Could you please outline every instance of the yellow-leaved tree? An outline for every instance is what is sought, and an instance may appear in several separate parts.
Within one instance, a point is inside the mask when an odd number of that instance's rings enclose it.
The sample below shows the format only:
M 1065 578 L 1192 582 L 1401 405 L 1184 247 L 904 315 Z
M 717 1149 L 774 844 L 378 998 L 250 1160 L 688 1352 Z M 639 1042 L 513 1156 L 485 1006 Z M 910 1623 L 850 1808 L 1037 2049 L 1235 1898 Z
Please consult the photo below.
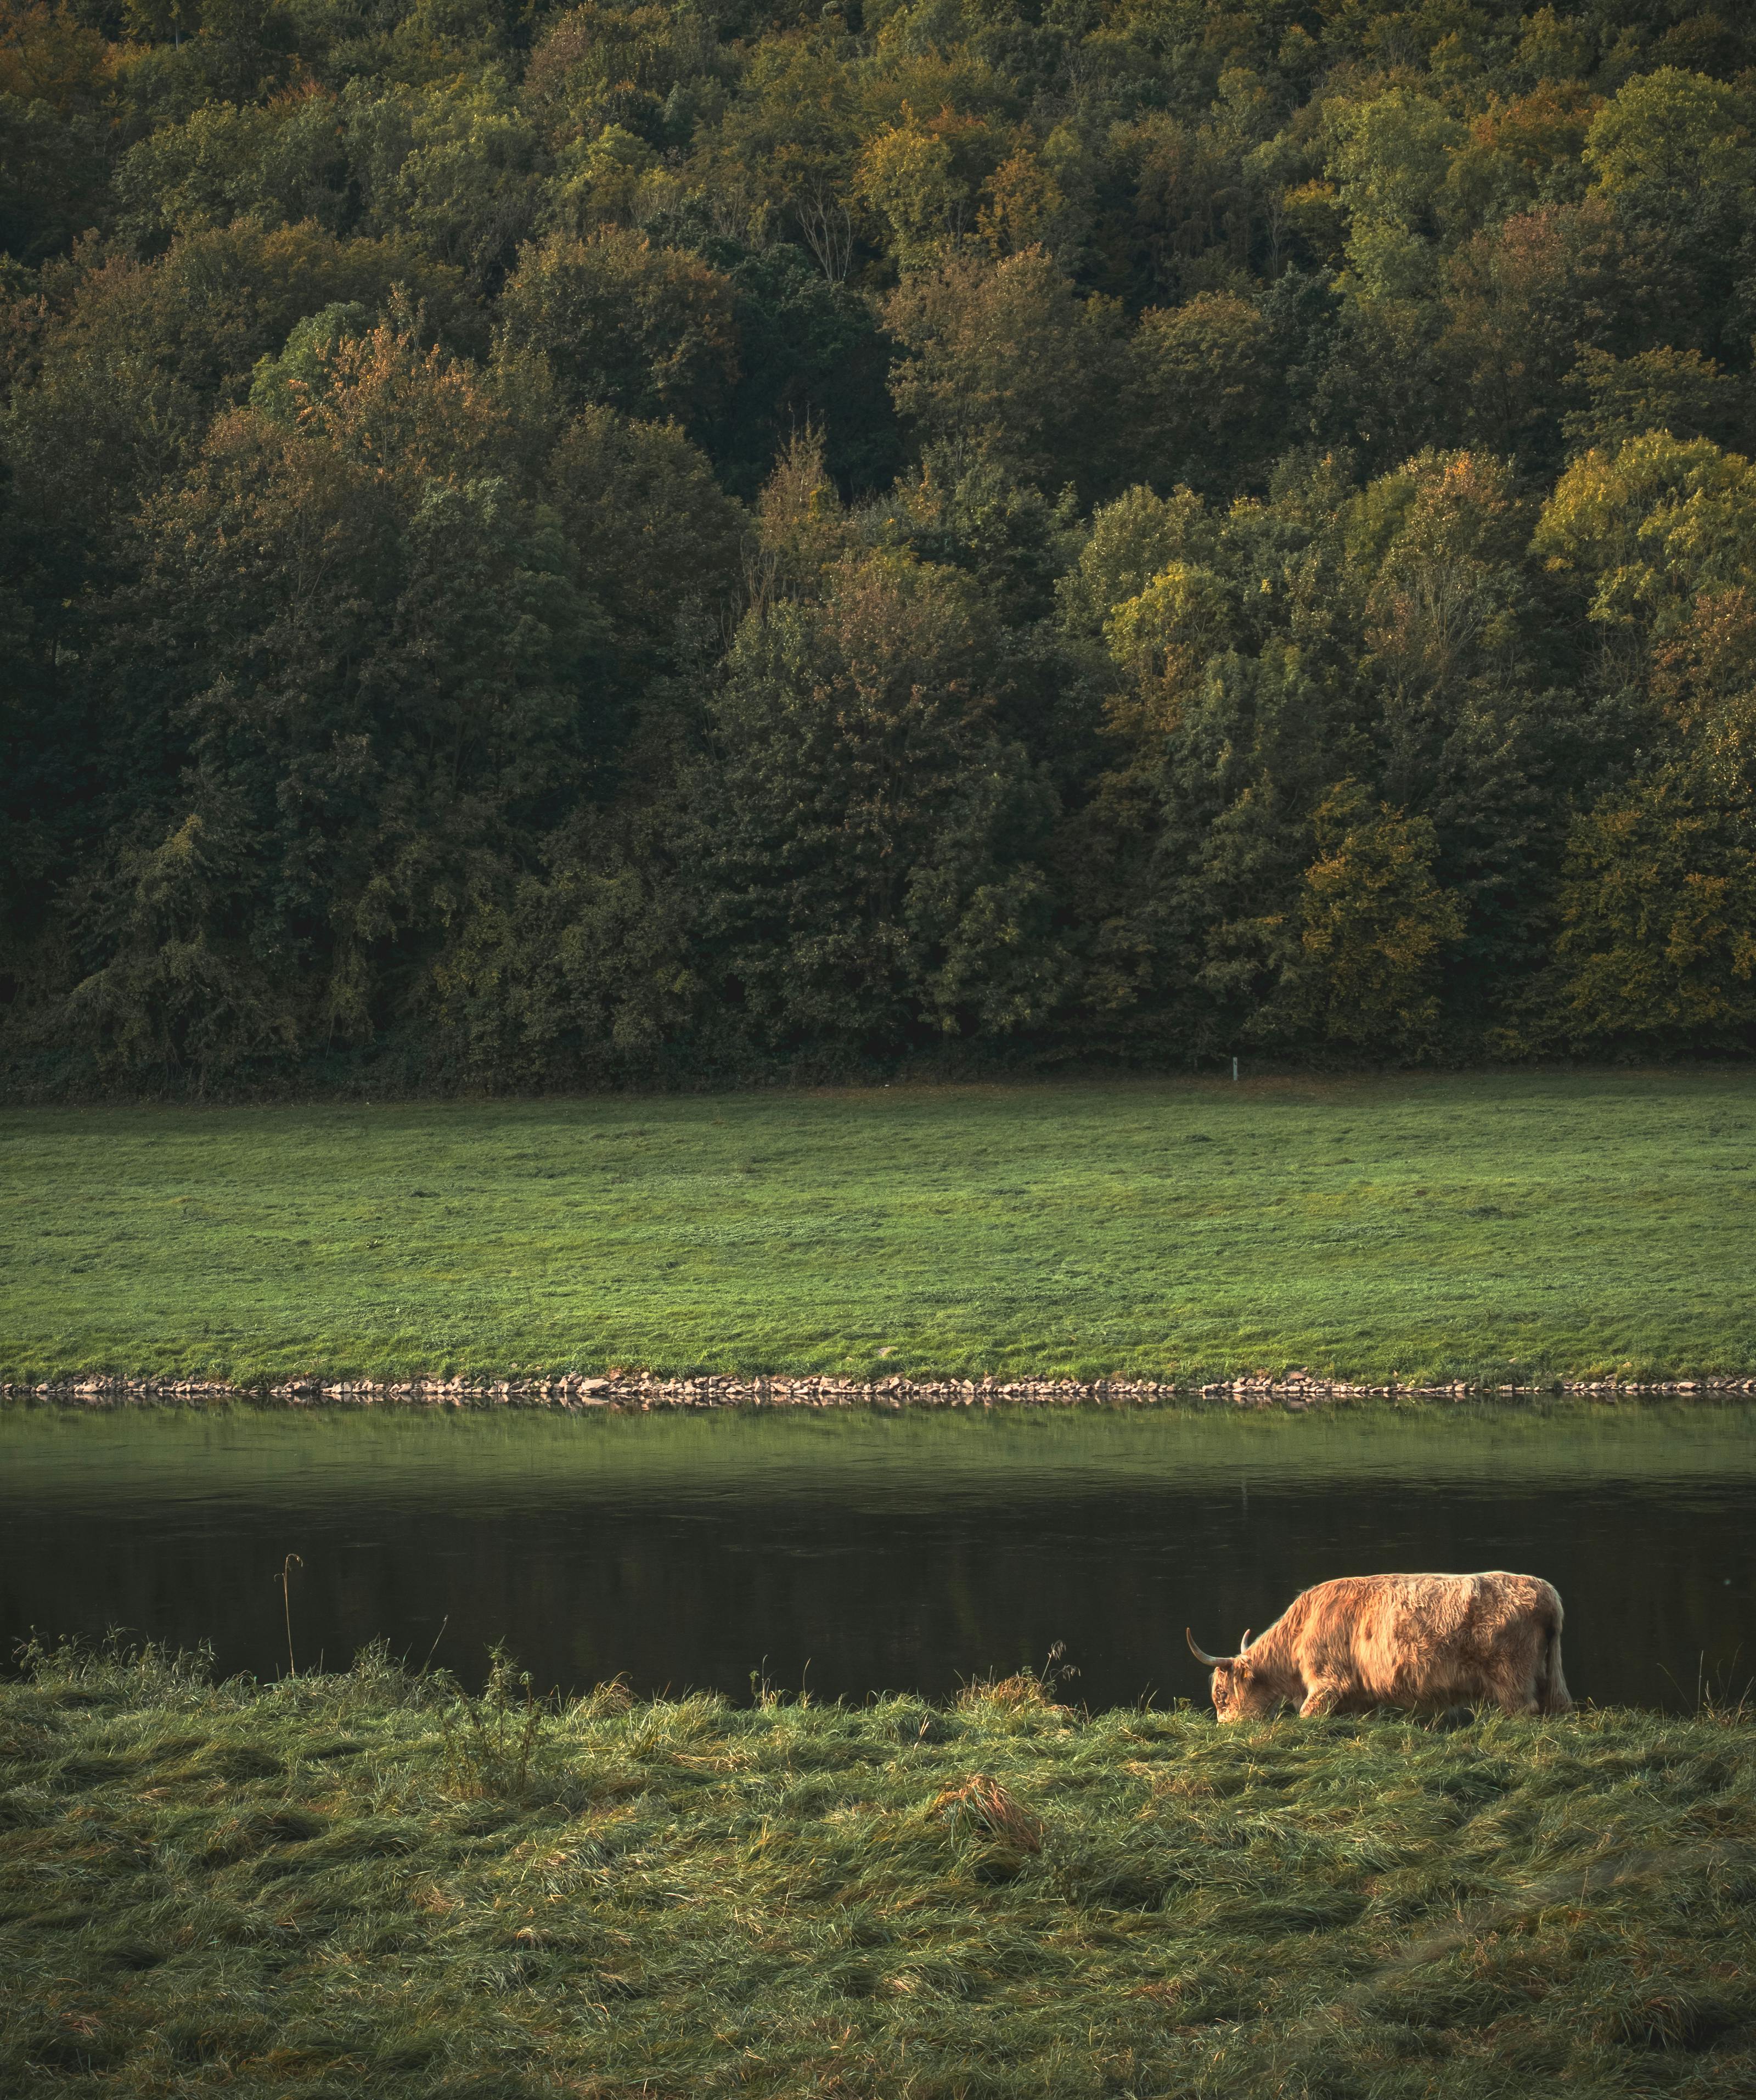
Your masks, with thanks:
M 1430 1044 L 1438 1015 L 1437 984 L 1446 950 L 1464 931 L 1464 915 L 1459 900 L 1435 879 L 1437 837 L 1431 820 L 1380 803 L 1374 808 L 1360 782 L 1351 778 L 1337 783 L 1314 814 L 1319 855 L 1306 871 L 1302 902 L 1302 946 L 1312 968 L 1305 999 L 1331 1040 L 1364 1048 L 1381 1047 L 1404 1056 Z
M 1589 617 L 1620 638 L 1671 730 L 1664 761 L 1573 821 L 1560 891 L 1559 1017 L 1567 1032 L 1587 1043 L 1633 1038 L 1734 1041 L 1756 1020 L 1756 470 L 1741 455 L 1656 430 L 1608 452 L 1589 452 L 1565 473 L 1543 514 L 1534 543 L 1555 570 L 1577 571 L 1591 593 Z

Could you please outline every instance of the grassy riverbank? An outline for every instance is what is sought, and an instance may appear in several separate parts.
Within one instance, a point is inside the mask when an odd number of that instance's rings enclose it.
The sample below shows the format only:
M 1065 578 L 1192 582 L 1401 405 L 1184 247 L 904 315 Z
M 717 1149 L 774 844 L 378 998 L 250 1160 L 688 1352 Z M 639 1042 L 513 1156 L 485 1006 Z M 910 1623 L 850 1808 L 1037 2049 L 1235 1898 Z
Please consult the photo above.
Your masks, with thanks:
M 1357 1377 L 1745 1372 L 1756 1364 L 1756 1074 L 1718 1071 L 956 1088 L 539 1103 L 215 1110 L 17 1110 L 0 1115 L 0 1378 L 77 1371 L 222 1378 L 605 1369 L 1187 1375 L 1294 1366 Z
M 1398 1719 L 1218 1730 L 1197 1714 L 1069 1713 L 1027 1679 L 974 1693 L 948 1710 L 895 1698 L 858 1709 L 625 1701 L 614 1688 L 559 1712 L 483 1699 L 368 1661 L 348 1676 L 213 1686 L 187 1668 L 60 1656 L 0 1689 L 7 1791 L 0 1796 L 0 2083 L 11 2093 L 521 2096 L 962 2095 L 1485 2095 L 1534 2086 L 1600 2093 L 1723 2093 L 1756 2082 L 1756 1734 L 1747 1726 L 1613 1712 L 1439 1732 Z

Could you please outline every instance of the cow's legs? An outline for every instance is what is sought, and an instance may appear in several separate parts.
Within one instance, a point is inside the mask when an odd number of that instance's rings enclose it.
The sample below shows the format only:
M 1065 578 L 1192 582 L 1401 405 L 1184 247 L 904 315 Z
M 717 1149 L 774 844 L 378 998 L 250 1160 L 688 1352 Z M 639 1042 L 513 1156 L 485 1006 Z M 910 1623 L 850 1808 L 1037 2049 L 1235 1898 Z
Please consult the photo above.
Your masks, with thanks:
M 1544 1679 L 1546 1634 L 1542 1628 L 1532 1628 L 1516 1643 L 1508 1642 L 1490 1663 L 1485 1689 L 1503 1713 L 1515 1718 L 1536 1718 L 1543 1710 L 1542 1692 Z
M 1541 1703 L 1528 1671 L 1515 1677 L 1507 1673 L 1489 1686 L 1490 1696 L 1503 1713 L 1515 1718 L 1531 1718 L 1541 1714 Z
M 1321 1717 L 1328 1715 L 1337 1710 L 1345 1696 L 1345 1688 L 1339 1683 L 1319 1679 L 1308 1688 L 1307 1696 L 1299 1710 L 1303 1717 Z

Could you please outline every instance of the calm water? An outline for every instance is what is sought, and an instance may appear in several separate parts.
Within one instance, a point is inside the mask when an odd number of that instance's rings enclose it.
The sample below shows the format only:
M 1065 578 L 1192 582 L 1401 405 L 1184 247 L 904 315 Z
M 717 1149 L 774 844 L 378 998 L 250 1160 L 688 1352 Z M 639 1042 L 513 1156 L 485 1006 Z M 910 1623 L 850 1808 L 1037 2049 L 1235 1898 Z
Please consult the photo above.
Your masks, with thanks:
M 1301 1586 L 1345 1572 L 1512 1567 L 1549 1577 L 1566 1599 L 1566 1667 L 1575 1695 L 1602 1701 L 1692 1705 L 1700 1672 L 1736 1690 L 1756 1674 L 1756 1409 L 1249 1418 L 1142 1415 L 614 1418 L 248 1412 L 86 1414 L 0 1410 L 0 1635 L 129 1630 L 174 1644 L 212 1643 L 219 1669 L 276 1674 L 287 1661 L 276 1571 L 292 1551 L 293 1628 L 301 1666 L 341 1665 L 371 1639 L 475 1676 L 489 1642 L 503 1637 L 544 1683 L 577 1689 L 622 1670 L 640 1691 L 709 1687 L 747 1694 L 752 1671 L 830 1696 L 905 1688 L 943 1696 L 970 1674 L 1041 1661 L 1057 1640 L 1082 1672 L 1071 1689 L 1092 1705 L 1204 1693 L 1182 1639 L 1186 1621 L 1212 1648 L 1265 1625 Z

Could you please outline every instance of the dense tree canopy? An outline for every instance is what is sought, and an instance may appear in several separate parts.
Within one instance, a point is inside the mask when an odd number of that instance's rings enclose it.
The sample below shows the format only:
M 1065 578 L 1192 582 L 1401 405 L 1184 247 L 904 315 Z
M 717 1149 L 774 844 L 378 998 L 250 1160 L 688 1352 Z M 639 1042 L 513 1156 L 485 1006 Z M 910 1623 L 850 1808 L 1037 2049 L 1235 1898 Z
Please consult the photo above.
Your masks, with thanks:
M 529 1087 L 1089 1057 L 1164 1066 L 1236 1052 L 1345 1060 L 1749 1050 L 1756 1038 L 1756 17 L 1692 0 L 11 0 L 0 17 L 0 1033 L 7 1085 L 34 1092 L 343 1085 Z

